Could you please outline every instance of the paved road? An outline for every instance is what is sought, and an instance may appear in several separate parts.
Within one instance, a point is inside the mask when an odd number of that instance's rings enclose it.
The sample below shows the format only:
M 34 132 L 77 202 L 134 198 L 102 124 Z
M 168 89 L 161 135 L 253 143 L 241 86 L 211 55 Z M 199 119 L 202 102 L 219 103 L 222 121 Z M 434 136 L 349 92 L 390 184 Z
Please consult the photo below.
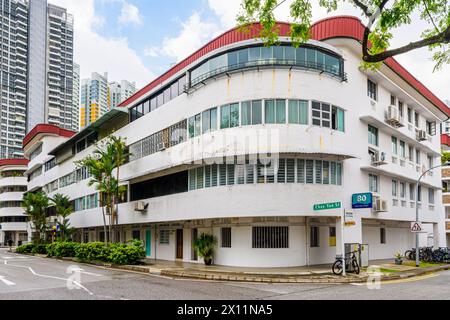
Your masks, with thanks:
M 443 299 L 450 300 L 450 271 L 418 279 L 383 283 L 379 290 L 370 290 L 364 285 L 351 285 L 267 284 L 233 283 L 219 283 L 203 281 L 180 280 L 112 270 L 83 265 L 75 266 L 70 262 L 16 255 L 0 249 L 0 300 L 12 299 L 17 300 L 29 299 L 50 300 L 70 299 L 87 300 L 136 300 L 147 299 L 152 300 L 171 299 L 184 300 L 233 299 L 237 300 L 270 299 L 293 299 L 297 300 L 332 299 L 371 299 L 375 300 L 388 299 Z

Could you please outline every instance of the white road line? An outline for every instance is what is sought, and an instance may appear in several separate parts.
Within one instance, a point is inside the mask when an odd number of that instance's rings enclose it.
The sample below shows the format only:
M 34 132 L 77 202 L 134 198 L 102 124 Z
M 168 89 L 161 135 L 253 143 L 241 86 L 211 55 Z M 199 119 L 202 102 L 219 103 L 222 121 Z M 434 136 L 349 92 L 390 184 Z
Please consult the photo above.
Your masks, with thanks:
M 52 276 L 39 274 L 34 271 L 31 267 L 15 265 L 8 264 L 8 260 L 4 260 L 4 264 L 6 265 L 15 267 L 28 269 L 32 274 L 36 276 L 41 277 L 59 280 L 66 282 L 71 279 Z M 88 289 L 79 283 L 79 282 L 71 280 L 73 281 L 71 282 L 88 293 L 89 295 L 93 296 L 94 294 Z
M 2 281 L 5 285 L 10 286 L 14 286 L 15 284 L 15 283 L 6 279 L 5 278 L 4 276 L 0 276 L 0 281 Z

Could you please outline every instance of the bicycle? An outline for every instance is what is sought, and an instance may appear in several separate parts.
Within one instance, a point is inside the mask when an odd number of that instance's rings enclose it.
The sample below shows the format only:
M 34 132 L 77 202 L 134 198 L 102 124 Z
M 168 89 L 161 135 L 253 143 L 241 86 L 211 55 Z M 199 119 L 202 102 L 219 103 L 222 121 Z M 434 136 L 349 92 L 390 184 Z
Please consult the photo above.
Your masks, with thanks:
M 345 260 L 345 265 L 346 271 L 350 270 L 350 266 L 354 267 L 352 268 L 353 272 L 359 275 L 360 273 L 360 267 L 356 257 L 356 252 L 352 252 L 348 254 L 347 253 Z M 335 275 L 342 275 L 343 271 L 343 261 L 342 257 L 338 257 L 332 267 L 332 270 Z

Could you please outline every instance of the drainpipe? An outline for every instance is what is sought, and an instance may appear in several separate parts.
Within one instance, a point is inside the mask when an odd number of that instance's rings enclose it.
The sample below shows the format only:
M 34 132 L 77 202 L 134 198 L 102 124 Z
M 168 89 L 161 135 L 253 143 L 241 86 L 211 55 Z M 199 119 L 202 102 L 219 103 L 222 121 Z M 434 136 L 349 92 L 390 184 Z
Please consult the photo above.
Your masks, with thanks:
M 308 221 L 309 223 L 309 217 L 306 217 L 305 220 L 305 233 L 306 239 L 305 243 L 306 247 L 306 264 L 309 268 L 310 264 L 310 263 L 309 254 L 310 254 L 309 249 L 309 239 L 308 234 L 309 226 Z

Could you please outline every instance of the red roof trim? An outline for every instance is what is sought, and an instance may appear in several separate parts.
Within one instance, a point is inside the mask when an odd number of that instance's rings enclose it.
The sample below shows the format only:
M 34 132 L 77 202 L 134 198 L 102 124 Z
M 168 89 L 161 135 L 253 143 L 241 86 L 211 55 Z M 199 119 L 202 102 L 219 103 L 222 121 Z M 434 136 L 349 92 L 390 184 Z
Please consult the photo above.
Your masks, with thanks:
M 29 162 L 29 160 L 22 158 L 19 158 L 15 159 L 0 159 L 0 167 L 7 166 L 27 166 Z
M 47 134 L 56 135 L 69 138 L 75 135 L 77 133 L 66 129 L 59 128 L 58 126 L 47 124 L 38 124 L 26 135 L 23 141 L 23 147 L 24 147 L 30 143 L 33 138 L 40 134 Z
M 235 28 L 226 32 L 210 42 L 190 56 L 173 67 L 168 71 L 119 105 L 122 107 L 127 106 L 131 104 L 194 62 L 209 53 L 219 48 L 242 41 L 258 38 L 261 27 L 256 23 L 249 33 L 244 33 Z M 359 18 L 351 16 L 334 16 L 336 17 L 326 18 L 315 23 L 312 27 L 312 39 L 320 41 L 335 38 L 350 38 L 362 43 L 365 28 Z M 445 114 L 450 117 L 450 108 L 436 96 L 393 58 L 389 58 L 384 63 L 419 92 L 429 101 L 441 110 Z M 290 35 L 290 23 L 278 23 L 281 37 Z
M 449 147 L 450 147 L 450 136 L 446 134 L 442 134 L 441 137 L 441 145 L 445 145 Z

